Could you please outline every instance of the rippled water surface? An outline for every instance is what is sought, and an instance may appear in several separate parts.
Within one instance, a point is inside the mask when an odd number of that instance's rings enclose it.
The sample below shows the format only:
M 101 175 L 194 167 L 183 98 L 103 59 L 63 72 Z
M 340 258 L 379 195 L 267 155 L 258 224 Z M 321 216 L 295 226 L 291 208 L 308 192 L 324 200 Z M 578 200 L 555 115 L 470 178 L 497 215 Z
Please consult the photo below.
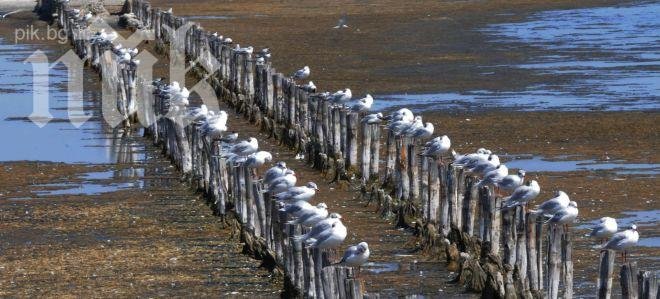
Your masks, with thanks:
M 612 7 L 548 11 L 531 14 L 523 22 L 494 24 L 478 29 L 496 50 L 505 52 L 512 48 L 531 47 L 530 53 L 522 63 L 510 64 L 506 63 L 478 66 L 485 78 L 500 76 L 501 71 L 508 68 L 530 70 L 534 76 L 544 76 L 549 83 L 530 85 L 522 89 L 510 91 L 486 90 L 473 90 L 457 92 L 448 91 L 426 94 L 381 95 L 378 110 L 412 102 L 416 103 L 420 110 L 447 109 L 466 110 L 501 108 L 525 111 L 554 110 L 586 111 L 593 110 L 615 111 L 632 110 L 660 110 L 660 29 L 660 3 L 639 3 Z

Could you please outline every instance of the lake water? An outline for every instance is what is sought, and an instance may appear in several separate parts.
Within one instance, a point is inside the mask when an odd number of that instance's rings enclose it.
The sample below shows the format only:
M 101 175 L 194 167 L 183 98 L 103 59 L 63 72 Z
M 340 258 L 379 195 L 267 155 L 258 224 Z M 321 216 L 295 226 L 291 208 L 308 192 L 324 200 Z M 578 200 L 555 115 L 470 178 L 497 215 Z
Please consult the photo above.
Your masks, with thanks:
M 522 22 L 493 24 L 476 30 L 485 35 L 490 46 L 499 51 L 505 51 L 509 48 L 522 47 L 531 48 L 530 54 L 523 63 L 486 65 L 478 66 L 481 71 L 479 78 L 487 79 L 489 74 L 496 77 L 501 69 L 518 68 L 532 71 L 533 75 L 545 76 L 552 83 L 531 85 L 515 91 L 478 90 L 462 91 L 446 91 L 424 94 L 379 95 L 375 110 L 383 109 L 415 102 L 418 110 L 444 109 L 463 110 L 481 110 L 497 108 L 525 111 L 551 110 L 584 111 L 596 110 L 601 111 L 660 110 L 660 31 L 660 2 L 597 8 L 546 11 L 531 14 Z

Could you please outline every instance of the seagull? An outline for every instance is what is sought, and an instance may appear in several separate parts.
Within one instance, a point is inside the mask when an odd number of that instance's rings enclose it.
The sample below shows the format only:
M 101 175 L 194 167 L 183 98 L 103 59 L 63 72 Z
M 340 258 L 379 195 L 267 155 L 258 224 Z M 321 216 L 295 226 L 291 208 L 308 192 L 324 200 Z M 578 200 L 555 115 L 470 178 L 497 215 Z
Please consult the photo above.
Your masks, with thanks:
M 359 274 L 361 266 L 366 263 L 370 255 L 368 244 L 365 242 L 360 242 L 359 244 L 352 246 L 348 247 L 344 254 L 343 258 L 337 263 L 334 265 L 344 265 L 358 268 L 357 273 Z
M 608 242 L 603 246 L 602 250 L 607 250 L 609 249 L 617 251 L 623 251 L 622 254 L 624 261 L 627 259 L 627 249 L 631 247 L 636 245 L 639 239 L 639 234 L 637 230 L 637 226 L 633 224 L 629 229 L 618 233 L 614 234 Z
M 503 198 L 504 202 L 502 204 L 502 209 L 508 209 L 513 208 L 519 205 L 525 205 L 532 200 L 538 196 L 540 192 L 540 186 L 536 180 L 532 180 L 532 181 L 515 189 L 515 190 L 510 196 Z
M 492 154 L 485 160 L 481 160 L 477 162 L 477 164 L 467 170 L 470 172 L 482 176 L 486 173 L 494 169 L 499 165 L 500 165 L 500 161 L 498 156 L 494 154 Z
M 288 202 L 302 200 L 309 201 L 319 190 L 316 184 L 310 181 L 307 185 L 298 187 L 291 187 L 287 190 L 283 192 L 278 193 L 273 196 L 276 200 L 281 201 L 290 201 Z
M 358 100 L 350 106 L 350 110 L 356 112 L 366 112 L 370 110 L 372 105 L 374 101 L 373 97 L 369 94 L 368 93 L 365 97 Z
M 345 90 L 339 90 L 334 93 L 330 97 L 333 103 L 338 105 L 343 104 L 351 100 L 352 96 L 352 91 L 348 88 L 343 89 Z
M 220 138 L 219 141 L 223 142 L 224 143 L 231 143 L 235 142 L 238 138 L 238 136 L 239 136 L 237 132 L 233 132 Z
M 545 222 L 548 223 L 555 225 L 560 224 L 566 225 L 572 222 L 576 219 L 578 215 L 578 210 L 576 201 L 571 201 L 566 208 L 560 210 L 553 215 L 550 219 Z
M 239 44 L 236 44 L 235 51 L 236 53 L 251 54 L 253 53 L 254 49 L 252 46 L 249 46 L 245 48 L 241 48 Z
M 299 213 L 298 218 L 293 220 L 289 220 L 288 224 L 302 224 L 303 226 L 310 227 L 314 226 L 317 223 L 327 218 L 328 214 L 327 205 L 324 203 L 319 203 L 317 206 Z
M 406 136 L 411 136 L 417 129 L 425 127 L 421 116 L 416 116 L 411 124 L 403 129 L 400 134 L 402 134 Z
M 507 166 L 503 164 L 499 164 L 496 168 L 486 173 L 485 174 L 482 180 L 481 180 L 477 183 L 477 187 L 480 188 L 484 186 L 491 185 L 496 185 L 497 182 L 502 179 L 508 175 L 508 170 Z
M 515 190 L 515 189 L 523 184 L 526 172 L 524 171 L 526 170 L 519 170 L 516 174 L 512 175 L 508 175 L 495 182 L 496 186 L 500 189 L 504 189 L 504 190 L 509 192 Z
M 283 161 L 279 161 L 281 162 L 276 163 L 276 165 L 267 170 L 264 175 L 263 180 L 264 185 L 268 185 L 274 180 L 285 175 L 285 172 L 287 169 L 286 163 Z
M 207 116 L 209 111 L 206 105 L 202 104 L 200 107 L 194 108 L 189 108 L 189 110 L 187 114 L 187 118 L 192 121 L 197 121 L 206 117 Z
M 364 117 L 363 117 L 361 122 L 363 123 L 370 124 L 378 124 L 382 122 L 383 120 L 383 114 L 379 112 L 380 113 L 371 114 L 367 115 Z
M 223 133 L 227 131 L 226 121 L 219 118 L 207 118 L 207 122 L 203 124 L 201 128 L 204 136 L 209 136 L 210 140 L 215 140 L 221 138 Z
M 340 220 L 332 224 L 330 228 L 324 231 L 315 238 L 309 238 L 306 242 L 306 248 L 315 248 L 324 249 L 335 248 L 341 245 L 341 244 L 345 239 L 347 235 L 347 229 Z
M 230 152 L 240 156 L 247 156 L 251 154 L 256 152 L 258 149 L 258 141 L 256 138 L 252 137 L 247 140 L 242 141 L 236 144 L 231 147 Z
M 244 164 L 245 167 L 253 168 L 257 168 L 263 166 L 266 162 L 270 162 L 272 159 L 272 154 L 266 151 L 259 151 L 248 156 L 246 161 Z
M 270 182 L 268 187 L 267 192 L 271 194 L 278 194 L 287 190 L 290 188 L 294 187 L 297 182 L 297 178 L 294 171 L 290 169 L 286 169 L 284 175 L 275 179 Z
M 299 217 L 315 209 L 315 207 L 310 204 L 310 203 L 306 201 L 301 200 L 290 204 L 284 204 L 284 206 L 279 210 L 286 213 L 292 216 L 293 217 Z M 321 203 L 316 206 L 316 208 L 320 208 L 321 207 Z M 322 204 L 327 208 L 324 203 Z
M 310 239 L 314 238 L 315 239 L 319 237 L 323 233 L 327 230 L 331 229 L 332 225 L 336 223 L 341 223 L 342 216 L 337 213 L 331 213 L 327 218 L 317 223 L 312 227 L 311 231 L 305 234 L 294 236 L 295 241 L 302 241 L 303 243 Z
M 310 66 L 304 66 L 303 68 L 296 71 L 296 72 L 292 74 L 292 78 L 295 80 L 300 79 L 305 79 L 310 76 L 311 71 L 309 67 Z
M 347 21 L 347 17 L 348 16 L 344 15 L 338 20 L 338 24 L 332 28 L 337 29 L 348 28 Z
M 386 118 L 391 122 L 400 121 L 404 120 L 405 121 L 412 122 L 414 119 L 414 115 L 411 110 L 410 110 L 406 108 L 402 108 L 394 112 L 389 116 Z
M 554 197 L 544 202 L 535 209 L 534 213 L 540 215 L 544 215 L 548 217 L 552 217 L 553 215 L 566 208 L 567 208 L 570 203 L 570 198 L 565 192 L 561 191 L 557 191 Z
M 454 159 L 454 164 L 459 165 L 463 165 L 469 168 L 475 165 L 480 160 L 485 160 L 490 156 L 490 151 L 483 148 L 479 148 L 475 153 L 471 153 L 466 155 L 461 155 L 456 152 L 452 150 L 452 155 Z
M 600 239 L 602 241 L 612 236 L 616 233 L 618 229 L 618 225 L 615 218 L 609 217 L 602 217 L 597 225 L 591 230 L 590 236 Z
M 395 136 L 399 136 L 412 125 L 412 122 L 407 120 L 408 119 L 401 119 L 403 120 L 399 120 L 392 122 L 388 123 L 388 128 Z
M 446 153 L 451 147 L 451 142 L 448 136 L 444 135 L 442 136 L 436 137 L 425 144 L 425 148 L 421 155 L 426 156 L 436 158 L 434 159 L 440 158 L 440 161 L 442 161 L 442 155 Z
M 315 93 L 317 88 L 313 81 L 310 81 L 306 84 L 301 86 L 302 89 L 306 91 L 311 93 Z
M 223 39 L 223 43 L 226 44 L 232 44 L 233 42 L 233 40 L 229 37 L 227 37 Z
M 424 127 L 420 127 L 408 132 L 407 136 L 414 138 L 421 139 L 426 139 L 432 136 L 434 131 L 434 127 L 432 123 L 429 122 L 428 121 Z

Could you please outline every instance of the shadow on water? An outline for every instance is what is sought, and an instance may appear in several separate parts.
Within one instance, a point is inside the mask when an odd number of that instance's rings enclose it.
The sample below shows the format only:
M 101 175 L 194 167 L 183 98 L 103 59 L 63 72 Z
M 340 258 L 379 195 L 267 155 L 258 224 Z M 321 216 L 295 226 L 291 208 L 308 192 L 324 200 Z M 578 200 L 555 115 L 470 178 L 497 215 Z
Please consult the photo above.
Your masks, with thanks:
M 428 94 L 379 95 L 376 109 L 386 109 L 405 104 L 415 103 L 418 110 L 448 109 L 453 110 L 486 110 L 495 108 L 525 111 L 557 110 L 572 111 L 593 111 L 660 110 L 660 56 L 657 42 L 660 38 L 660 19 L 656 17 L 660 8 L 660 3 L 652 2 L 625 6 L 546 11 L 532 14 L 524 22 L 493 24 L 479 30 L 499 52 L 518 47 L 531 48 L 531 55 L 523 62 L 510 65 L 487 65 L 479 66 L 483 71 L 484 79 L 499 76 L 508 69 L 525 69 L 533 71 L 534 76 L 544 76 L 546 84 L 527 85 L 524 89 L 511 91 L 485 90 L 472 90 L 461 92 L 444 92 Z

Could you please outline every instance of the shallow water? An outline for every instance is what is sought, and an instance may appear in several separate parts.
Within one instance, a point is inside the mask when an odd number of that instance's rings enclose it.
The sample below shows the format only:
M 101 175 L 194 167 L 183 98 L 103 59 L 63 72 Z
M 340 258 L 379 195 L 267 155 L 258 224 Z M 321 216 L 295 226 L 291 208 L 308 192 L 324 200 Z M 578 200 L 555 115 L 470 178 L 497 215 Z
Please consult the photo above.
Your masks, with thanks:
M 657 16 L 660 2 L 610 7 L 547 11 L 531 14 L 522 22 L 493 24 L 476 30 L 483 34 L 496 51 L 506 51 L 510 48 L 524 47 L 531 49 L 528 57 L 522 63 L 510 64 L 506 63 L 476 66 L 482 79 L 494 78 L 509 69 L 525 69 L 531 71 L 533 76 L 544 76 L 546 84 L 536 84 L 512 91 L 490 90 L 446 91 L 429 94 L 411 94 L 379 95 L 376 102 L 377 110 L 412 103 L 420 110 L 483 110 L 497 108 L 525 111 L 553 110 L 580 111 L 597 110 L 601 111 L 660 110 L 660 29 L 660 20 Z
M 93 119 L 85 123 L 79 128 L 74 127 L 67 119 L 67 94 L 58 86 L 63 86 L 66 82 L 66 69 L 60 64 L 51 69 L 49 75 L 49 111 L 54 120 L 41 127 L 26 119 L 33 111 L 33 80 L 32 64 L 22 62 L 38 47 L 19 44 L 7 44 L 4 40 L 0 40 L 0 103 L 4 107 L 0 111 L 0 132 L 6 136 L 11 136 L 11 142 L 5 142 L 0 149 L 0 161 L 14 161 L 23 160 L 77 163 L 112 163 L 117 162 L 116 153 L 111 152 L 112 138 L 112 133 L 104 134 L 103 125 L 100 121 Z M 96 100 L 83 102 L 87 115 L 93 114 L 90 108 Z M 50 62 L 58 59 L 53 52 L 47 52 Z M 92 90 L 87 90 L 84 95 L 90 97 L 96 96 Z
M 563 172 L 586 171 L 610 171 L 619 174 L 629 174 L 657 176 L 660 172 L 660 164 L 648 163 L 628 163 L 625 161 L 599 161 L 591 159 L 583 160 L 568 160 L 538 156 L 502 156 L 508 160 L 504 163 L 510 168 L 519 169 L 523 169 L 527 171 L 540 172 Z

